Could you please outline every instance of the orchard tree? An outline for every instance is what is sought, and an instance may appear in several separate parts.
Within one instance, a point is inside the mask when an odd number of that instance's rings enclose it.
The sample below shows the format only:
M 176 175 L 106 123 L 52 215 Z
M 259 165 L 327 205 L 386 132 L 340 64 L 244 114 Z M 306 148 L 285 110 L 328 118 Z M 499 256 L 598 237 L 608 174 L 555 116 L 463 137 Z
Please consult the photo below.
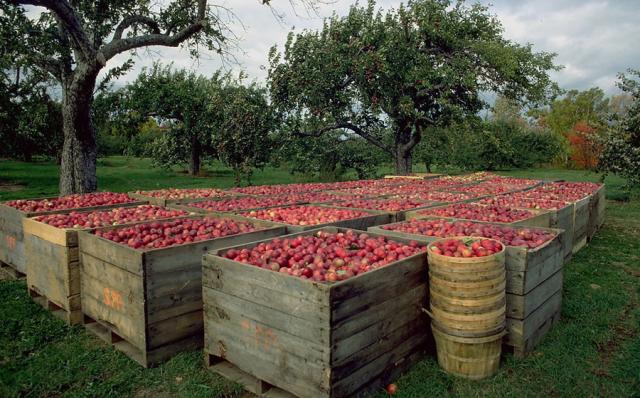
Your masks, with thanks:
M 626 74 L 619 74 L 618 87 L 627 95 L 631 97 L 630 103 L 624 114 L 610 130 L 603 141 L 603 145 L 598 164 L 598 170 L 608 173 L 614 173 L 626 178 L 628 185 L 640 185 L 640 70 L 629 69 Z
M 548 72 L 557 69 L 553 62 L 554 54 L 534 52 L 530 45 L 519 45 L 504 38 L 501 23 L 483 5 L 443 0 L 412 0 L 396 9 L 387 11 L 377 10 L 373 1 L 366 6 L 353 5 L 346 17 L 334 16 L 326 20 L 321 30 L 290 34 L 281 53 L 274 46 L 270 53 L 269 81 L 271 95 L 277 110 L 286 116 L 285 125 L 294 134 L 301 136 L 317 136 L 337 130 L 350 134 L 357 134 L 393 157 L 397 174 L 411 173 L 413 149 L 433 127 L 443 127 L 476 115 L 485 105 L 481 92 L 492 91 L 522 102 L 539 103 L 555 92 L 556 86 L 550 79 Z M 392 139 L 387 140 L 384 133 L 392 129 Z
M 1 0 L 0 5 L 0 28 L 3 32 L 1 47 L 14 59 L 16 65 L 22 65 L 49 74 L 59 82 L 63 94 L 62 105 L 64 136 L 64 143 L 60 173 L 60 193 L 64 194 L 94 191 L 97 187 L 96 168 L 96 132 L 91 119 L 91 108 L 98 75 L 116 55 L 149 46 L 186 46 L 194 56 L 203 48 L 223 53 L 227 47 L 229 34 L 220 16 L 224 11 L 219 7 L 207 4 L 207 0 L 177 0 L 164 2 L 111 0 L 86 1 L 82 0 Z M 115 78 L 132 64 L 125 62 L 125 68 L 116 68 L 106 75 Z M 24 5 L 37 6 L 38 15 L 26 9 Z
M 190 175 L 198 175 L 200 171 L 202 156 L 213 155 L 211 145 L 211 128 L 216 122 L 211 118 L 216 116 L 208 111 L 214 100 L 219 107 L 222 100 L 219 95 L 224 77 L 217 73 L 209 79 L 185 70 L 175 70 L 170 66 L 163 66 L 157 63 L 150 69 L 143 71 L 134 82 L 126 88 L 125 108 L 144 119 L 151 116 L 157 117 L 169 127 L 168 134 L 160 144 L 165 148 L 160 148 L 161 156 L 156 156 L 165 165 L 187 162 Z
M 211 140 L 220 160 L 234 170 L 236 185 L 239 185 L 243 176 L 249 184 L 254 169 L 263 167 L 270 159 L 272 143 L 268 133 L 274 128 L 275 120 L 274 115 L 267 101 L 267 93 L 265 89 L 258 86 L 254 83 L 246 86 L 239 81 L 229 80 L 223 89 L 214 94 L 218 97 L 209 104 L 208 113 L 214 115 L 211 120 L 215 121 L 210 130 Z

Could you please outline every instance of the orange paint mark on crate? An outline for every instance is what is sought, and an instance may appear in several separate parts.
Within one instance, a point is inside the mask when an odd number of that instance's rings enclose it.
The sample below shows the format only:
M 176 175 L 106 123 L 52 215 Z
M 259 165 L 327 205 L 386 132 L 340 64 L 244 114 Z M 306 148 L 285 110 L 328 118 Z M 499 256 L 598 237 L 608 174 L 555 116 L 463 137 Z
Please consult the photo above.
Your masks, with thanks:
M 11 250 L 14 250 L 16 246 L 16 238 L 13 236 L 9 235 L 5 237 L 7 247 Z
M 113 289 L 107 287 L 103 287 L 103 300 L 104 304 L 110 307 L 118 310 L 122 310 L 124 306 L 124 301 L 123 301 L 121 293 Z
M 255 349 L 259 349 L 267 352 L 271 351 L 272 347 L 277 344 L 278 339 L 273 330 L 270 328 L 253 323 L 248 320 L 243 320 L 241 323 L 241 327 L 247 331 L 251 332 L 250 336 L 252 341 L 249 343 L 252 343 Z

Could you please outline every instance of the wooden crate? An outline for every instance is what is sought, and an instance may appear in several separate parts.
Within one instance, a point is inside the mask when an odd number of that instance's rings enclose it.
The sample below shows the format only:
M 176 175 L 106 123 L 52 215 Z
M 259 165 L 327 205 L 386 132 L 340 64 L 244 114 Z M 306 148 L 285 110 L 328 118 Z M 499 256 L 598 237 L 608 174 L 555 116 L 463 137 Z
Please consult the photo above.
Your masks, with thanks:
M 0 262 L 11 267 L 20 274 L 27 274 L 24 241 L 23 223 L 23 219 L 31 217 L 44 215 L 69 213 L 75 211 L 87 211 L 119 207 L 134 206 L 145 204 L 148 202 L 142 201 L 137 202 L 133 202 L 102 206 L 71 209 L 58 210 L 42 212 L 23 212 L 19 210 L 2 203 L 0 203 Z M 36 200 L 55 199 L 55 197 L 31 199 Z
M 357 210 L 369 214 L 368 216 L 351 219 L 341 220 L 328 223 L 313 225 L 307 225 L 303 226 L 287 224 L 244 216 L 236 215 L 237 218 L 252 221 L 260 221 L 275 226 L 286 227 L 289 233 L 301 232 L 313 229 L 328 227 L 336 227 L 360 230 L 364 231 L 371 226 L 386 224 L 392 222 L 392 217 L 391 213 L 380 211 L 359 209 L 347 208 L 350 210 Z M 314 204 L 313 207 L 319 207 L 336 208 L 336 206 L 321 204 Z M 279 206 L 282 207 L 290 207 L 288 206 Z
M 84 229 L 58 228 L 38 221 L 33 218 L 24 218 L 23 223 L 26 267 L 27 273 L 27 286 L 32 293 L 32 297 L 42 297 L 48 302 L 56 305 L 55 310 L 68 313 L 62 318 L 70 324 L 80 324 L 82 320 L 80 290 L 80 267 L 78 243 L 78 232 Z M 140 222 L 121 224 L 114 227 L 117 228 L 140 223 Z M 145 220 L 144 222 L 161 222 L 168 219 Z M 46 308 L 52 308 L 52 305 L 47 305 Z
M 522 320 L 514 318 L 507 318 L 507 329 L 510 331 L 503 341 L 508 348 L 512 349 L 515 356 L 521 358 L 529 354 L 541 343 L 545 336 L 560 319 L 562 303 L 562 290 L 559 290 L 549 298 L 526 318 Z
M 554 295 L 562 289 L 563 250 L 564 242 L 564 231 L 556 229 L 547 229 L 551 232 L 556 233 L 557 237 L 534 249 L 527 249 L 522 247 L 506 246 L 505 252 L 507 307 L 507 319 L 524 321 L 522 328 L 528 330 L 534 326 L 538 327 L 538 323 L 530 319 L 538 319 L 540 315 L 535 318 L 529 318 L 535 315 L 537 310 Z M 530 347 L 522 352 L 528 352 L 539 342 L 546 332 L 541 332 L 538 340 L 534 343 L 525 341 L 531 336 L 518 333 L 514 328 L 518 323 L 507 321 L 507 332 L 513 336 L 506 340 L 510 346 Z M 395 238 L 404 238 L 427 244 L 441 238 L 386 230 L 379 227 L 372 227 L 367 231 Z
M 589 204 L 590 205 L 589 212 L 589 216 L 588 235 L 587 237 L 589 241 L 594 237 L 599 228 L 601 228 L 604 222 L 606 204 L 605 189 L 604 183 L 591 197 Z
M 129 192 L 128 195 L 134 198 L 148 202 L 150 204 L 159 206 L 164 207 L 173 207 L 173 205 L 180 203 L 197 202 L 202 201 L 211 200 L 234 197 L 247 196 L 247 195 L 239 193 L 235 193 L 220 197 L 187 198 L 180 198 L 172 199 L 161 197 L 147 196 L 139 193 L 133 192 Z
M 514 226 L 518 226 L 541 227 L 546 228 L 550 227 L 553 216 L 549 211 L 542 210 L 525 209 L 534 214 L 532 217 L 510 223 L 496 223 L 499 224 Z M 412 210 L 405 213 L 405 220 L 432 218 L 432 217 L 443 218 L 442 216 L 434 215 L 427 215 L 419 214 L 420 210 Z M 446 205 L 432 207 L 432 208 L 445 207 L 451 206 L 453 204 L 444 204 Z M 483 198 L 474 198 L 475 202 Z M 465 220 L 467 219 L 456 218 L 460 220 Z M 467 220 L 468 221 L 477 221 L 475 220 Z M 484 206 L 483 204 L 478 206 Z
M 424 206 L 422 206 L 408 210 L 399 211 L 395 212 L 394 211 L 378 210 L 360 208 L 340 206 L 338 202 L 334 202 L 329 206 L 336 208 L 349 210 L 353 210 L 375 212 L 381 214 L 389 214 L 390 216 L 389 222 L 392 223 L 403 221 L 406 219 L 406 214 L 411 211 L 417 211 L 422 210 L 433 207 L 438 207 L 444 204 L 440 202 L 432 202 L 424 201 Z M 376 200 L 385 199 L 389 199 L 388 197 L 386 198 L 376 198 Z
M 573 242 L 573 247 L 572 252 L 575 254 L 587 244 L 588 238 L 589 223 L 590 203 L 590 197 L 588 196 L 580 200 L 573 202 L 573 219 L 574 223 Z
M 313 282 L 233 261 L 220 256 L 226 249 L 204 255 L 203 263 L 203 291 L 205 327 L 205 353 L 207 364 L 214 368 L 224 360 L 252 376 L 256 382 L 251 384 L 263 391 L 272 385 L 299 397 L 343 397 L 360 396 L 385 386 L 391 379 L 422 357 L 429 340 L 428 317 L 421 311 L 427 301 L 426 251 L 389 265 L 334 284 Z M 294 234 L 289 237 L 317 233 L 317 229 Z M 330 227 L 321 229 L 330 232 L 345 231 L 341 228 Z M 235 248 L 254 247 L 258 242 Z
M 182 210 L 200 214 L 219 216 L 225 216 L 231 214 L 235 214 L 238 212 L 245 212 L 250 211 L 267 209 L 272 208 L 283 207 L 283 204 L 278 205 L 244 209 L 240 210 L 230 211 L 220 211 L 208 210 L 190 205 L 189 203 L 200 202 L 204 200 L 189 200 L 187 201 L 183 201 L 177 202 L 168 206 L 169 208 Z M 233 197 L 220 197 L 222 198 L 207 199 L 207 201 L 214 201 L 225 200 L 235 198 Z M 308 202 L 296 202 L 284 206 L 296 206 L 310 203 Z M 243 196 L 246 197 L 247 195 Z
M 155 365 L 182 351 L 202 346 L 202 255 L 210 250 L 285 234 L 285 228 L 273 227 L 257 222 L 253 224 L 267 228 L 253 232 L 165 248 L 148 250 L 136 250 L 84 231 L 78 233 L 81 261 L 81 301 L 85 327 L 145 367 Z

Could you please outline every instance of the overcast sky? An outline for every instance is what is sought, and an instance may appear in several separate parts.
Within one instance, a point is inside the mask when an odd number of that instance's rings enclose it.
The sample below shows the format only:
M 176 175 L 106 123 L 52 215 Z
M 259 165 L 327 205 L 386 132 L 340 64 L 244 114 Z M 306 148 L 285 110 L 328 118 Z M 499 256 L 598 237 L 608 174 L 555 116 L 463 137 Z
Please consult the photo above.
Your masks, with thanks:
M 610 94 L 618 92 L 615 86 L 616 74 L 630 68 L 640 69 L 640 22 L 640 0 L 623 0 L 607 1 L 585 0 L 495 0 L 480 2 L 492 5 L 490 9 L 502 21 L 506 37 L 521 44 L 532 43 L 536 51 L 557 52 L 556 62 L 565 68 L 552 74 L 563 89 L 587 89 L 597 85 Z M 316 29 L 322 26 L 322 18 L 335 12 L 339 15 L 345 15 L 353 0 L 336 0 L 332 3 L 320 6 L 318 15 L 308 15 L 301 6 L 294 11 L 285 0 L 272 0 L 283 19 L 274 18 L 273 10 L 259 5 L 260 0 L 223 0 L 225 5 L 232 9 L 245 26 L 235 23 L 234 30 L 240 38 L 239 44 L 240 50 L 233 52 L 239 64 L 230 64 L 225 67 L 234 70 L 245 70 L 251 79 L 261 81 L 265 80 L 268 49 L 275 44 L 282 45 L 290 30 Z M 152 61 L 172 62 L 177 66 L 191 69 L 206 75 L 224 65 L 216 55 L 207 54 L 198 61 L 191 60 L 185 50 L 157 48 L 137 54 L 135 69 L 119 81 L 117 86 L 134 79 L 142 67 L 151 65 Z M 397 7 L 400 1 L 379 0 L 378 4 L 385 8 Z M 127 56 L 121 56 L 109 62 L 109 67 L 125 60 Z

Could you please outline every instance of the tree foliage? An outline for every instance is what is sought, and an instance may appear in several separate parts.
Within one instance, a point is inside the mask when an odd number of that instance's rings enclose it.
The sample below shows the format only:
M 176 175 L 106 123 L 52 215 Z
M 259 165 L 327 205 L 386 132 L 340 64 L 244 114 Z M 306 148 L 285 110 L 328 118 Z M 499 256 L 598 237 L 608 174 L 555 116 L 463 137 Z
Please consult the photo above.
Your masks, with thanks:
M 238 185 L 243 177 L 250 183 L 250 179 L 255 168 L 262 168 L 270 159 L 272 152 L 272 142 L 269 134 L 274 128 L 275 118 L 271 108 L 267 101 L 267 90 L 258 86 L 254 83 L 246 86 L 237 81 L 228 81 L 221 91 L 219 100 L 209 105 L 209 112 L 220 114 L 215 119 L 218 123 L 212 126 L 211 138 L 219 159 L 234 170 L 236 182 Z
M 211 106 L 218 106 L 222 101 L 219 92 L 226 77 L 215 73 L 210 79 L 182 69 L 175 69 L 170 65 L 164 66 L 156 62 L 151 69 L 144 70 L 133 83 L 126 88 L 125 103 L 126 112 L 131 115 L 136 115 L 144 120 L 152 116 L 158 119 L 168 129 L 167 133 L 154 145 L 153 156 L 161 165 L 168 166 L 175 164 L 188 164 L 190 175 L 199 175 L 202 157 L 213 157 L 215 153 L 211 139 L 211 128 L 220 122 L 213 119 L 219 116 L 209 111 Z
M 290 34 L 281 54 L 274 46 L 270 54 L 269 83 L 274 105 L 287 116 L 285 121 L 289 131 L 300 136 L 318 136 L 328 132 L 349 130 L 393 157 L 396 164 L 396 172 L 403 174 L 411 172 L 411 156 L 414 148 L 431 127 L 446 126 L 473 116 L 486 105 L 479 94 L 484 91 L 495 91 L 517 100 L 539 103 L 556 89 L 547 72 L 554 69 L 553 54 L 533 52 L 531 45 L 520 45 L 502 38 L 502 24 L 483 6 L 440 0 L 413 0 L 395 10 L 379 11 L 372 0 L 365 6 L 354 5 L 345 17 L 334 16 L 325 21 L 322 30 Z M 392 140 L 386 142 L 384 133 L 392 130 Z
M 91 108 L 98 75 L 116 55 L 149 46 L 186 46 L 195 57 L 204 48 L 221 53 L 227 51 L 230 33 L 221 15 L 229 15 L 219 7 L 208 5 L 206 0 L 179 0 L 164 2 L 115 0 L 111 1 L 15 0 L 0 2 L 0 25 L 3 52 L 14 60 L 16 67 L 27 67 L 36 73 L 57 79 L 63 93 L 62 105 L 64 140 L 60 173 L 60 192 L 64 194 L 93 191 L 97 189 L 96 165 L 97 151 L 96 133 L 91 116 Z M 107 78 L 113 79 L 123 74 L 134 64 L 130 59 L 123 64 L 110 69 L 106 74 Z M 36 6 L 40 12 L 28 12 L 24 5 Z
M 608 133 L 601 141 L 602 148 L 598 164 L 598 170 L 608 173 L 615 173 L 627 179 L 629 185 L 640 185 L 640 70 L 633 70 L 629 69 L 627 74 L 620 74 L 618 86 L 623 92 L 631 97 L 630 105 L 622 117 L 616 119 L 618 123 L 614 124 Z
M 62 148 L 62 116 L 60 103 L 54 100 L 49 92 L 51 85 L 49 81 L 40 76 L 22 68 L 13 68 L 10 62 L 0 65 L 0 143 L 0 156 L 30 161 L 34 156 L 44 156 L 58 159 Z

